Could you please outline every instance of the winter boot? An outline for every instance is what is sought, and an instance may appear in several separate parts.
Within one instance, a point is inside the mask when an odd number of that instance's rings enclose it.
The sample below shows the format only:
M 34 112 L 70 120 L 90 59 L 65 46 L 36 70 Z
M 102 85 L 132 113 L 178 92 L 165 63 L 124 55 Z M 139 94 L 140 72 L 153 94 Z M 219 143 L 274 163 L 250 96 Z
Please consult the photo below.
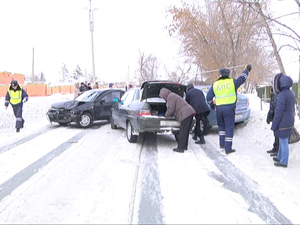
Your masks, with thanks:
M 272 150 L 268 150 L 267 153 L 271 154 L 272 153 L 277 153 L 277 150 L 273 148 Z
M 205 142 L 204 138 L 200 138 L 200 140 L 195 142 L 197 144 L 205 144 Z
M 226 153 L 227 155 L 232 153 L 236 151 L 235 149 L 230 149 L 232 150 L 226 151 Z

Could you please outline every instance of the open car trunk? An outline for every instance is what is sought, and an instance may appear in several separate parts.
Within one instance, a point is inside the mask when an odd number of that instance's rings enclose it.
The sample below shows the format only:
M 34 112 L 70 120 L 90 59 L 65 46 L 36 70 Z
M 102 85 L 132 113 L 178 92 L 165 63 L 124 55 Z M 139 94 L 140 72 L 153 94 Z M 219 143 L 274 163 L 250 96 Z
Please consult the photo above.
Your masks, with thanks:
M 154 116 L 164 116 L 166 111 L 167 111 L 166 104 L 167 103 L 149 103 L 149 104 L 151 107 L 151 115 Z

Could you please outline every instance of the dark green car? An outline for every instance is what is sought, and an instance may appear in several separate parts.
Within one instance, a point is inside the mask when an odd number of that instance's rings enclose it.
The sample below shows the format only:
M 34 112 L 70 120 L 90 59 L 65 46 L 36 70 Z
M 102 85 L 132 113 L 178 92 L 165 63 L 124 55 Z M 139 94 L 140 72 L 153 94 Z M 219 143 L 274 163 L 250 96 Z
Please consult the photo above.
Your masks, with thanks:
M 113 105 L 111 112 L 111 128 L 115 129 L 118 127 L 125 129 L 128 141 L 132 143 L 137 142 L 138 135 L 143 132 L 152 132 L 156 134 L 174 134 L 177 141 L 180 127 L 180 122 L 173 118 L 165 118 L 164 115 L 166 111 L 166 101 L 158 96 L 161 88 L 166 88 L 182 97 L 185 95 L 186 85 L 181 84 L 168 81 L 160 81 L 156 80 L 154 81 L 147 81 L 142 84 L 141 88 L 132 88 L 127 91 L 120 100 Z

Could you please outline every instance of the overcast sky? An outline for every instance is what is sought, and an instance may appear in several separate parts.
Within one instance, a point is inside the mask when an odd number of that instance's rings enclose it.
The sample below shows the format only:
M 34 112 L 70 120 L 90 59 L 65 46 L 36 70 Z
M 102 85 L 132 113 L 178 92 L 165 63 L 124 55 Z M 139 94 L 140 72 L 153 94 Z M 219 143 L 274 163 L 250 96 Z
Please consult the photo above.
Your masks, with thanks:
M 0 0 L 0 27 L 1 31 L 0 54 L 0 71 L 6 71 L 32 75 L 32 56 L 34 47 L 34 69 L 36 74 L 42 71 L 46 77 L 47 81 L 55 81 L 58 77 L 64 62 L 71 73 L 78 64 L 84 73 L 85 69 L 92 71 L 91 33 L 89 29 L 89 0 Z M 166 7 L 175 4 L 180 4 L 181 0 L 118 0 L 112 1 L 92 0 L 92 9 L 96 9 L 94 13 L 94 55 L 96 76 L 108 82 L 124 80 L 128 73 L 132 78 L 137 65 L 139 51 L 156 56 L 161 63 L 161 67 L 165 66 L 172 68 L 176 66 L 179 43 L 170 37 L 164 28 L 168 23 L 165 14 Z M 296 10 L 294 0 L 286 0 L 282 1 L 276 1 L 276 9 L 291 11 Z M 289 60 L 287 56 L 282 60 L 292 62 L 293 66 L 289 66 L 286 70 L 290 73 L 299 69 L 298 58 L 294 56 Z M 290 4 L 294 8 L 287 8 Z M 291 71 L 291 67 L 296 68 Z

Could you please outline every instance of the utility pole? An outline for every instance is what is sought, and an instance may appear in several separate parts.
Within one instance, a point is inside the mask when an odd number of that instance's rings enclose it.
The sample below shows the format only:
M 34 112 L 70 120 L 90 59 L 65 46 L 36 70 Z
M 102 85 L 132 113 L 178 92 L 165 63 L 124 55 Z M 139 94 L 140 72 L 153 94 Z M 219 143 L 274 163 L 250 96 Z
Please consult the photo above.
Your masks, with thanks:
M 93 11 L 98 9 L 92 9 L 91 6 L 91 0 L 89 0 L 89 22 L 91 34 L 91 38 L 92 52 L 92 56 L 93 72 L 93 83 L 95 83 L 95 71 L 94 54 L 94 47 L 93 38 L 94 22 Z
M 34 47 L 33 49 L 32 62 L 32 77 L 31 81 L 33 84 L 34 80 Z

